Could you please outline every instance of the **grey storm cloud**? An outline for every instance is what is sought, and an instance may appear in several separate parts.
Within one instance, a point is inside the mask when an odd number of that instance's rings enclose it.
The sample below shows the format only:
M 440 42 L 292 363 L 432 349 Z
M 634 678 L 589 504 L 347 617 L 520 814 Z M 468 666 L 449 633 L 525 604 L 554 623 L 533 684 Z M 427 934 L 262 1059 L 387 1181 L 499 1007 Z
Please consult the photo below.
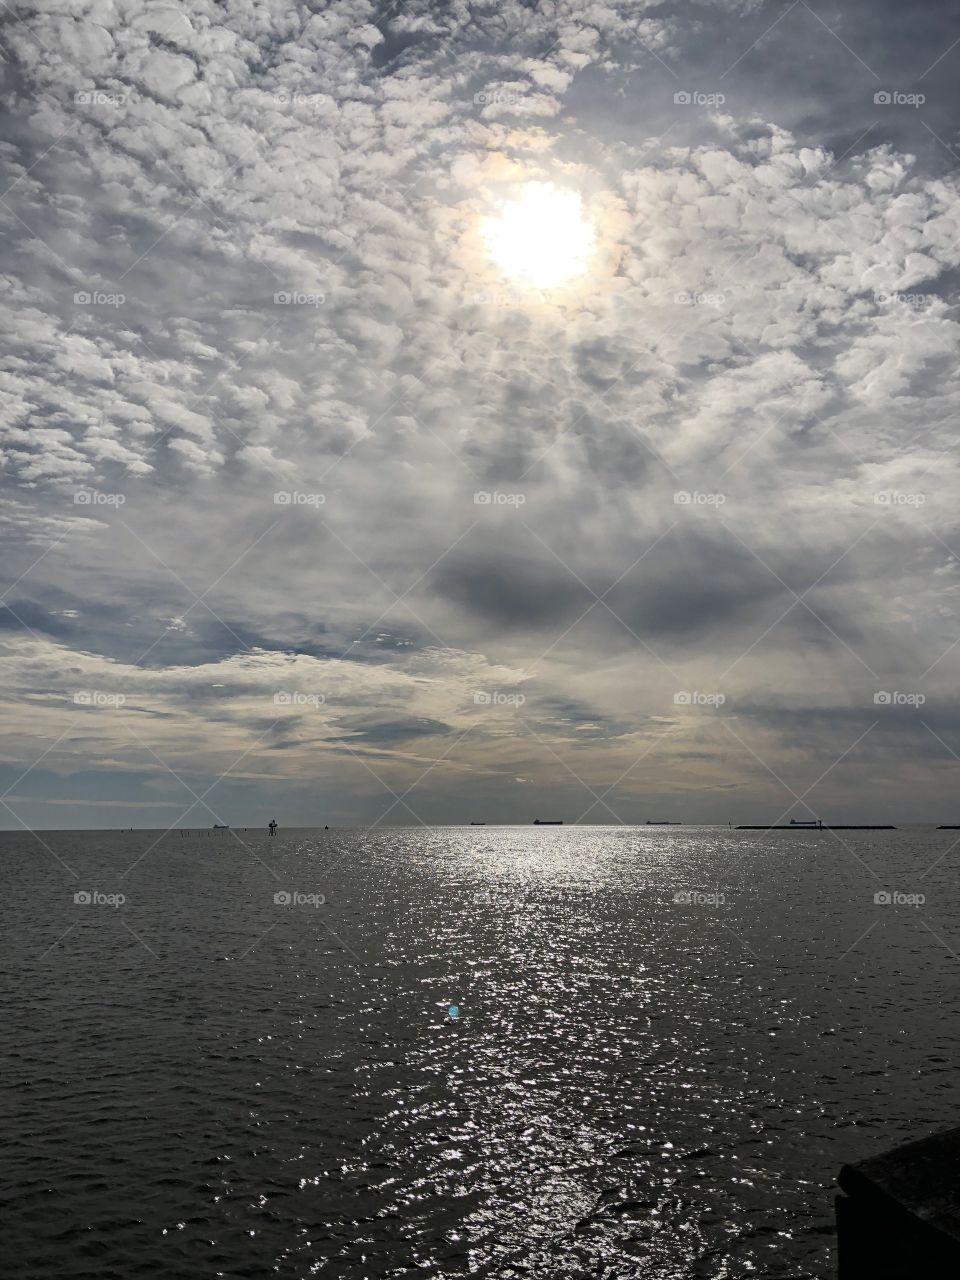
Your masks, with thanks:
M 496 626 L 538 630 L 572 623 L 600 599 L 610 607 L 599 609 L 599 617 L 615 629 L 619 620 L 633 631 L 649 637 L 706 634 L 729 624 L 764 600 L 783 593 L 784 588 L 749 552 L 724 538 L 720 543 L 697 538 L 680 538 L 679 548 L 667 543 L 658 560 L 656 555 L 611 585 L 611 570 L 569 568 L 534 544 L 533 553 L 525 555 L 502 546 L 485 554 L 469 552 L 449 557 L 435 575 L 433 590 Z

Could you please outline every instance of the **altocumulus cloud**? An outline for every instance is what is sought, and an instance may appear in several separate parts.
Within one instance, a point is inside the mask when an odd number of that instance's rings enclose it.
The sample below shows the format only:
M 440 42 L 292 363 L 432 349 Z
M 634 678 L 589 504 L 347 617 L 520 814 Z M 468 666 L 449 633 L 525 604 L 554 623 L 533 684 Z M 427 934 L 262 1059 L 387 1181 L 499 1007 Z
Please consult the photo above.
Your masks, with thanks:
M 426 821 L 481 811 L 522 819 L 534 807 L 617 783 L 608 805 L 628 821 L 669 795 L 694 819 L 770 813 L 820 774 L 864 732 L 864 742 L 824 784 L 823 803 L 935 802 L 952 758 L 956 661 L 956 269 L 960 262 L 960 201 L 948 151 L 952 56 L 933 18 L 893 48 L 882 29 L 897 16 L 852 8 L 835 34 L 810 14 L 752 2 L 661 5 L 211 4 L 102 3 L 21 7 L 7 29 L 0 213 L 5 241 L 0 433 L 5 491 L 1 733 L 11 782 L 46 751 L 20 814 L 37 824 L 79 762 L 103 779 L 103 800 L 150 805 L 147 767 L 212 779 L 242 756 L 231 801 L 249 822 L 283 795 L 294 818 L 370 820 L 428 771 L 407 802 Z M 481 221 L 528 180 L 578 191 L 598 241 L 588 272 L 565 288 L 537 294 L 500 275 L 484 251 Z M 926 704 L 875 703 L 876 691 L 923 692 Z M 927 102 L 912 108 L 883 97 L 922 84 Z M 677 693 L 724 694 L 723 704 L 677 700 Z M 77 693 L 122 694 L 123 702 L 75 701 Z M 171 820 L 167 794 L 156 799 L 156 821 Z M 817 63 L 815 103 L 802 66 Z

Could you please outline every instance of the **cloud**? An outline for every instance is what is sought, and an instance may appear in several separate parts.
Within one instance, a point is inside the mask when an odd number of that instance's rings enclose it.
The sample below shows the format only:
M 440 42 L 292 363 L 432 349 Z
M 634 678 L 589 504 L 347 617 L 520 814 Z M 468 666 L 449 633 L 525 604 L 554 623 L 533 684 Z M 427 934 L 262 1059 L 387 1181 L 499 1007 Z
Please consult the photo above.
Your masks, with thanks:
M 771 13 L 754 2 L 662 9 L 655 4 L 446 6 L 411 1 L 388 13 L 360 0 L 314 12 L 302 4 L 70 5 L 58 0 L 9 29 L 11 110 L 0 145 L 1 219 L 8 249 L 1 310 L 0 455 L 9 494 L 4 667 L 10 682 L 5 753 L 29 765 L 17 717 L 39 715 L 52 738 L 69 723 L 74 680 L 99 681 L 130 699 L 113 721 L 81 711 L 82 749 L 110 770 L 130 746 L 123 723 L 193 769 L 269 742 L 268 776 L 301 786 L 321 754 L 361 813 L 370 795 L 337 739 L 382 753 L 395 783 L 471 730 L 434 775 L 442 816 L 458 813 L 466 776 L 550 788 L 549 770 L 531 765 L 527 716 L 545 742 L 588 741 L 597 775 L 617 775 L 665 723 L 676 776 L 722 791 L 731 759 L 711 723 L 675 712 L 676 689 L 725 687 L 729 715 L 780 694 L 800 712 L 813 686 L 839 709 L 898 674 L 946 699 L 956 656 L 955 379 L 960 218 L 957 179 L 938 150 L 948 86 L 932 71 L 928 122 L 873 102 L 877 80 L 848 51 L 894 75 L 875 27 L 848 16 L 842 44 L 798 8 L 754 55 Z M 480 223 L 527 180 L 578 190 L 598 232 L 595 268 L 564 291 L 537 294 L 499 276 L 485 253 Z M 273 680 L 340 689 L 344 698 L 272 719 Z M 813 720 L 804 749 L 828 756 L 850 726 L 840 714 Z M 764 752 L 789 770 L 794 718 L 764 721 Z M 523 689 L 527 707 L 473 703 L 475 691 Z M 802 67 L 824 66 L 823 100 L 810 101 Z M 917 62 L 934 63 L 937 34 L 917 32 Z

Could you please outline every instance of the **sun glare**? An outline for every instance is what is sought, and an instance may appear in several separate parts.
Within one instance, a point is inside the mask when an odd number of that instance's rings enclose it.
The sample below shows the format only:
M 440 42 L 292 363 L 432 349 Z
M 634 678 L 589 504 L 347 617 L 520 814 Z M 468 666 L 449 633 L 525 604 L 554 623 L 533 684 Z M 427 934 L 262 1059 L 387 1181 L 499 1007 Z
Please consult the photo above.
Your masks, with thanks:
M 594 231 L 584 212 L 580 196 L 574 192 L 562 190 L 548 183 L 528 183 L 519 198 L 504 203 L 498 216 L 484 219 L 483 233 L 491 258 L 507 276 L 540 289 L 557 287 L 585 271 L 594 245 Z

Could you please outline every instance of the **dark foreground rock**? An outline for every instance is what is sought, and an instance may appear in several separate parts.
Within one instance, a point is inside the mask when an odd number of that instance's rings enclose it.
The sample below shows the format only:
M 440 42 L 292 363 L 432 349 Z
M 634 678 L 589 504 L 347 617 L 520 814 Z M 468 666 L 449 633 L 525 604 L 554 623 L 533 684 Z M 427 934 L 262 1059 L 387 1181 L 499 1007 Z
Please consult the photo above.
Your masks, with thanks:
M 838 1180 L 844 1194 L 837 1197 L 839 1280 L 954 1280 L 960 1277 L 960 1128 L 956 1128 L 842 1168 Z

